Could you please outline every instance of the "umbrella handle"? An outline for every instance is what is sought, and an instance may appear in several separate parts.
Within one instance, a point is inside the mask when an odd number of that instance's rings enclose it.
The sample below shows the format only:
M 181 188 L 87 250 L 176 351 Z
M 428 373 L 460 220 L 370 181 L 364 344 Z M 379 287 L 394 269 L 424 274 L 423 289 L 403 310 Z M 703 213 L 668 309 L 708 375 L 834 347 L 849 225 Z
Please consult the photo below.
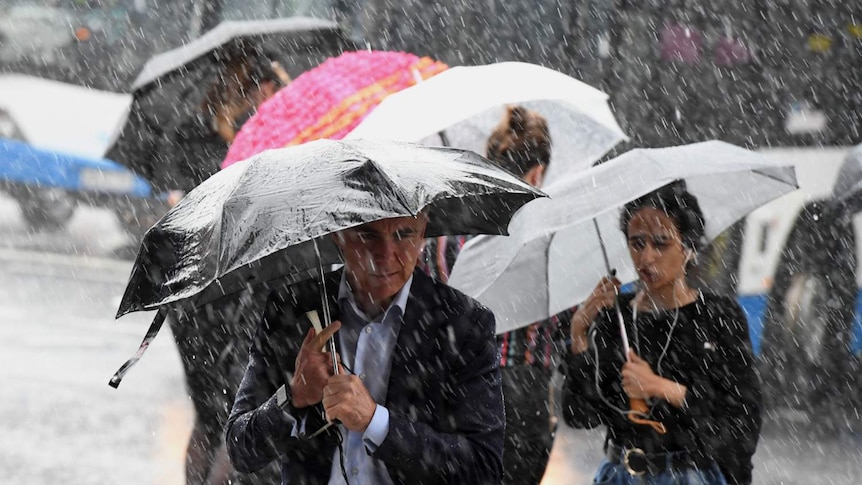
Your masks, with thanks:
M 628 414 L 628 419 L 632 422 L 636 424 L 649 426 L 659 434 L 665 434 L 667 431 L 663 423 L 645 418 L 649 413 L 649 408 L 645 400 L 637 398 L 629 398 L 630 408 L 632 412 Z
M 109 385 L 116 389 L 119 385 L 126 373 L 139 361 L 143 354 L 149 347 L 151 343 L 159 332 L 166 318 L 168 310 L 166 306 L 161 306 L 155 316 L 151 324 L 136 353 L 120 367 L 110 380 Z

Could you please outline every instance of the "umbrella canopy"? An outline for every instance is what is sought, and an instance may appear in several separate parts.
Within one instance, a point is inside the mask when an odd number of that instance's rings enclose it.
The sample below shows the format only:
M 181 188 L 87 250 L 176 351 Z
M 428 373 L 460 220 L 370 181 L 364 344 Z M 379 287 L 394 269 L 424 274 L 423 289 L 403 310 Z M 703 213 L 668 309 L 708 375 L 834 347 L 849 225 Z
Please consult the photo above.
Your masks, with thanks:
M 554 148 L 546 179 L 550 182 L 568 172 L 586 168 L 618 143 L 627 139 L 611 112 L 606 94 L 584 83 L 556 71 L 533 64 L 517 62 L 505 62 L 489 65 L 452 68 L 426 81 L 388 97 L 346 138 L 352 139 L 365 138 L 440 144 L 439 132 L 444 134 L 448 145 L 484 153 L 486 140 L 501 118 L 507 105 L 519 104 L 547 118 Z
M 324 273 L 324 268 L 341 262 L 341 256 L 329 234 L 366 223 L 394 217 L 415 216 L 426 210 L 429 218 L 428 236 L 451 234 L 506 234 L 509 220 L 526 202 L 546 195 L 474 153 L 461 150 L 392 143 L 321 140 L 294 147 L 267 151 L 215 174 L 189 193 L 145 234 L 116 317 L 138 310 L 159 309 L 136 354 L 115 373 L 108 384 L 117 388 L 127 372 L 138 361 L 162 327 L 168 304 L 197 306 L 280 277 L 285 282 L 298 281 Z
M 211 121 L 213 114 L 204 106 L 211 93 L 235 89 L 236 80 L 227 67 L 246 64 L 251 76 L 257 77 L 259 68 L 277 60 L 293 76 L 352 46 L 333 22 L 295 17 L 289 19 L 225 22 L 203 36 L 182 47 L 156 56 L 149 61 L 133 85 L 133 101 L 127 120 L 104 156 L 121 163 L 147 179 L 159 190 L 184 189 L 192 187 L 216 171 L 227 150 L 227 144 L 215 134 Z
M 450 276 L 449 284 L 484 303 L 496 313 L 498 332 L 502 333 L 547 318 L 582 302 L 590 293 L 599 279 L 607 273 L 596 225 L 603 237 L 610 265 L 617 269 L 617 277 L 624 283 L 636 280 L 636 272 L 631 263 L 625 238 L 619 227 L 620 211 L 625 204 L 677 180 L 684 180 L 689 191 L 698 198 L 706 223 L 706 239 L 711 240 L 748 213 L 766 202 L 797 188 L 794 168 L 757 153 L 723 142 L 711 141 L 676 147 L 656 149 L 637 149 L 545 188 L 551 198 L 531 203 L 512 220 L 510 238 L 477 237 L 465 245 Z
M 299 17 L 263 20 L 225 21 L 203 35 L 180 47 L 155 56 L 147 62 L 132 85 L 132 90 L 136 91 L 157 81 L 162 82 L 162 78 L 176 71 L 188 71 L 194 62 L 210 55 L 220 49 L 233 48 L 258 54 L 263 54 L 262 48 L 264 43 L 288 44 L 297 42 L 299 36 L 314 32 L 330 32 L 338 35 L 338 27 L 334 22 L 320 19 Z M 184 76 L 184 72 L 178 74 Z
M 341 139 L 348 133 L 387 96 L 448 69 L 446 65 L 425 57 L 421 58 L 409 53 L 377 51 L 358 51 L 346 53 L 326 61 L 319 66 L 304 73 L 260 107 L 255 115 L 245 123 L 232 144 L 221 167 L 225 167 L 268 149 L 295 145 L 322 138 Z
M 845 204 L 848 210 L 853 213 L 859 212 L 862 208 L 862 143 L 851 150 L 840 168 L 838 176 L 833 187 L 832 195 L 834 199 Z
M 319 265 L 339 264 L 340 254 L 328 234 L 376 220 L 415 215 L 426 209 L 429 215 L 428 236 L 451 234 L 505 234 L 511 216 L 524 204 L 544 194 L 472 152 L 407 144 L 321 140 L 299 146 L 267 151 L 221 171 L 190 192 L 145 235 L 117 314 L 153 309 L 166 304 L 191 299 L 196 305 L 277 277 L 296 275 L 298 279 L 313 274 Z

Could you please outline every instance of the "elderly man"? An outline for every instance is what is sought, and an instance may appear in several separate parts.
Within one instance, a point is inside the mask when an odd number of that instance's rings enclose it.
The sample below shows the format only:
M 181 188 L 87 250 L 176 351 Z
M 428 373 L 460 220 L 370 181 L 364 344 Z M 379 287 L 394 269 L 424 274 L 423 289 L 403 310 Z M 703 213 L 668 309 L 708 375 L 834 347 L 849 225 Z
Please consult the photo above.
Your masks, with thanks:
M 384 219 L 332 235 L 345 260 L 344 270 L 327 276 L 328 304 L 336 321 L 317 335 L 307 313 L 322 310 L 318 282 L 304 282 L 272 292 L 251 351 L 249 364 L 232 410 L 226 432 L 229 452 L 235 468 L 251 473 L 277 458 L 282 462 L 282 483 L 416 484 L 435 483 L 501 483 L 504 417 L 493 314 L 476 302 L 414 269 L 422 248 L 427 216 Z M 330 354 L 321 350 L 334 333 L 343 372 L 333 376 Z M 338 425 L 324 429 L 328 421 Z

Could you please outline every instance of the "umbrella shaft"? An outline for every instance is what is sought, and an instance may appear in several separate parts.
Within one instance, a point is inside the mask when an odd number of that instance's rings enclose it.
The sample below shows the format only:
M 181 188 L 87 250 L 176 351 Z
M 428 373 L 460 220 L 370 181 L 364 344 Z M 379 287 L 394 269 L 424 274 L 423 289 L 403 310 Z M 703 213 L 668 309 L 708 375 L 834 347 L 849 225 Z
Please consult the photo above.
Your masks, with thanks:
M 319 275 L 321 286 L 321 295 L 322 309 L 324 318 L 324 322 L 327 327 L 332 323 L 327 300 L 327 294 L 326 285 L 322 263 L 322 261 L 316 237 L 313 242 L 318 264 Z M 330 352 L 334 375 L 338 375 L 339 373 L 338 363 L 336 354 L 337 350 L 335 342 L 335 334 L 328 341 L 329 352 Z
M 626 361 L 629 362 L 630 360 L 630 347 L 628 338 L 620 306 L 618 297 L 615 297 L 615 308 L 619 324 L 621 337 Z
M 629 342 L 619 302 L 619 295 L 617 294 L 614 299 L 614 304 L 620 330 L 626 361 L 630 361 L 630 349 Z M 612 274 L 606 247 L 596 218 L 593 218 L 593 221 L 600 245 L 607 273 L 608 275 Z

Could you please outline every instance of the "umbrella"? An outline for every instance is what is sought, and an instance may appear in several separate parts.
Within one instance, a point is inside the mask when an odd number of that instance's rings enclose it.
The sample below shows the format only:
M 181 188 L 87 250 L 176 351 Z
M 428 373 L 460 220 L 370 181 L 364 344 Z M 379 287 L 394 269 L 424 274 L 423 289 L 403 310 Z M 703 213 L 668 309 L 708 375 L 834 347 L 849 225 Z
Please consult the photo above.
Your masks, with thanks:
M 125 124 L 115 137 L 105 157 L 119 162 L 146 178 L 160 190 L 190 187 L 217 170 L 226 149 L 225 143 L 218 139 L 219 149 L 202 149 L 199 143 L 186 143 L 188 139 L 197 140 L 210 133 L 209 119 L 212 115 L 201 108 L 213 88 L 229 89 L 235 81 L 233 76 L 225 73 L 225 66 L 244 63 L 252 70 L 277 60 L 291 73 L 301 72 L 350 46 L 334 23 L 323 20 L 294 17 L 286 19 L 224 22 L 206 34 L 184 46 L 153 57 L 145 66 L 133 85 L 133 102 Z
M 464 247 L 449 279 L 450 284 L 489 306 L 497 315 L 498 332 L 508 331 L 548 317 L 583 302 L 602 276 L 610 274 L 612 265 L 617 267 L 616 276 L 623 282 L 632 282 L 637 277 L 629 256 L 626 239 L 619 229 L 620 211 L 625 204 L 670 183 L 683 180 L 691 193 L 697 197 L 706 222 L 705 237 L 711 240 L 753 209 L 797 187 L 794 167 L 771 161 L 764 156 L 723 142 L 713 141 L 669 148 L 633 150 L 547 189 L 552 198 L 527 207 L 512 224 L 512 238 L 477 237 Z M 629 419 L 636 423 L 650 426 L 661 435 L 667 431 L 662 423 L 649 419 L 647 403 L 641 399 L 630 399 Z M 625 326 L 617 303 L 617 313 L 625 356 L 629 355 Z M 526 295 L 520 299 L 511 295 Z
M 271 51 L 273 43 L 281 48 L 299 47 L 296 43 L 300 41 L 302 36 L 324 33 L 331 35 L 341 35 L 336 23 L 326 20 L 301 17 L 262 20 L 224 21 L 200 37 L 180 47 L 155 56 L 147 62 L 133 84 L 132 89 L 136 91 L 156 82 L 163 83 L 166 76 L 176 72 L 181 76 L 186 76 L 190 70 L 194 69 L 193 62 L 201 60 L 205 64 L 210 63 L 204 59 L 220 49 L 234 49 L 259 55 Z M 264 50 L 263 45 L 270 44 L 269 49 Z
M 342 262 L 339 253 L 328 234 L 381 219 L 417 215 L 425 209 L 429 214 L 428 235 L 463 234 L 505 234 L 511 216 L 524 204 L 544 194 L 470 151 L 394 143 L 321 140 L 294 147 L 270 150 L 220 171 L 189 193 L 145 234 L 116 316 L 135 311 L 160 309 L 137 354 L 116 373 L 110 384 L 116 387 L 129 367 L 134 364 L 158 332 L 168 305 L 200 305 L 256 284 L 283 277 L 296 281 L 323 273 L 323 267 Z
M 705 234 L 710 241 L 749 212 L 771 200 L 797 188 L 794 167 L 774 161 L 760 154 L 718 140 L 668 148 L 632 150 L 612 160 L 548 186 L 544 189 L 550 197 L 530 204 L 511 221 L 509 238 L 478 236 L 464 246 L 450 276 L 449 284 L 487 305 L 497 316 L 497 332 L 503 333 L 549 317 L 580 303 L 589 295 L 598 280 L 610 271 L 601 255 L 604 242 L 609 264 L 617 269 L 617 277 L 624 283 L 636 280 L 636 272 L 631 263 L 626 242 L 619 229 L 619 214 L 624 204 L 677 180 L 684 180 L 689 191 L 698 198 L 706 223 Z
M 843 163 L 833 187 L 832 195 L 835 200 L 844 204 L 851 213 L 859 212 L 862 208 L 862 145 L 858 145 L 850 151 L 850 152 Z
M 587 167 L 619 142 L 627 139 L 617 123 L 609 107 L 606 94 L 588 85 L 554 70 L 533 64 L 517 62 L 505 62 L 489 65 L 452 68 L 424 82 L 387 97 L 347 138 L 381 139 L 439 144 L 442 138 L 443 144 L 484 153 L 486 140 L 503 115 L 506 105 L 519 104 L 544 116 L 548 121 L 554 148 L 546 179 L 550 182 L 571 170 L 576 171 Z
M 304 73 L 260 107 L 255 115 L 245 123 L 232 144 L 222 165 L 224 167 L 268 149 L 285 147 L 323 138 L 341 139 L 348 133 L 387 96 L 445 70 L 447 66 L 426 57 L 421 58 L 409 53 L 378 51 L 359 51 L 346 53 L 326 61 L 319 66 Z

